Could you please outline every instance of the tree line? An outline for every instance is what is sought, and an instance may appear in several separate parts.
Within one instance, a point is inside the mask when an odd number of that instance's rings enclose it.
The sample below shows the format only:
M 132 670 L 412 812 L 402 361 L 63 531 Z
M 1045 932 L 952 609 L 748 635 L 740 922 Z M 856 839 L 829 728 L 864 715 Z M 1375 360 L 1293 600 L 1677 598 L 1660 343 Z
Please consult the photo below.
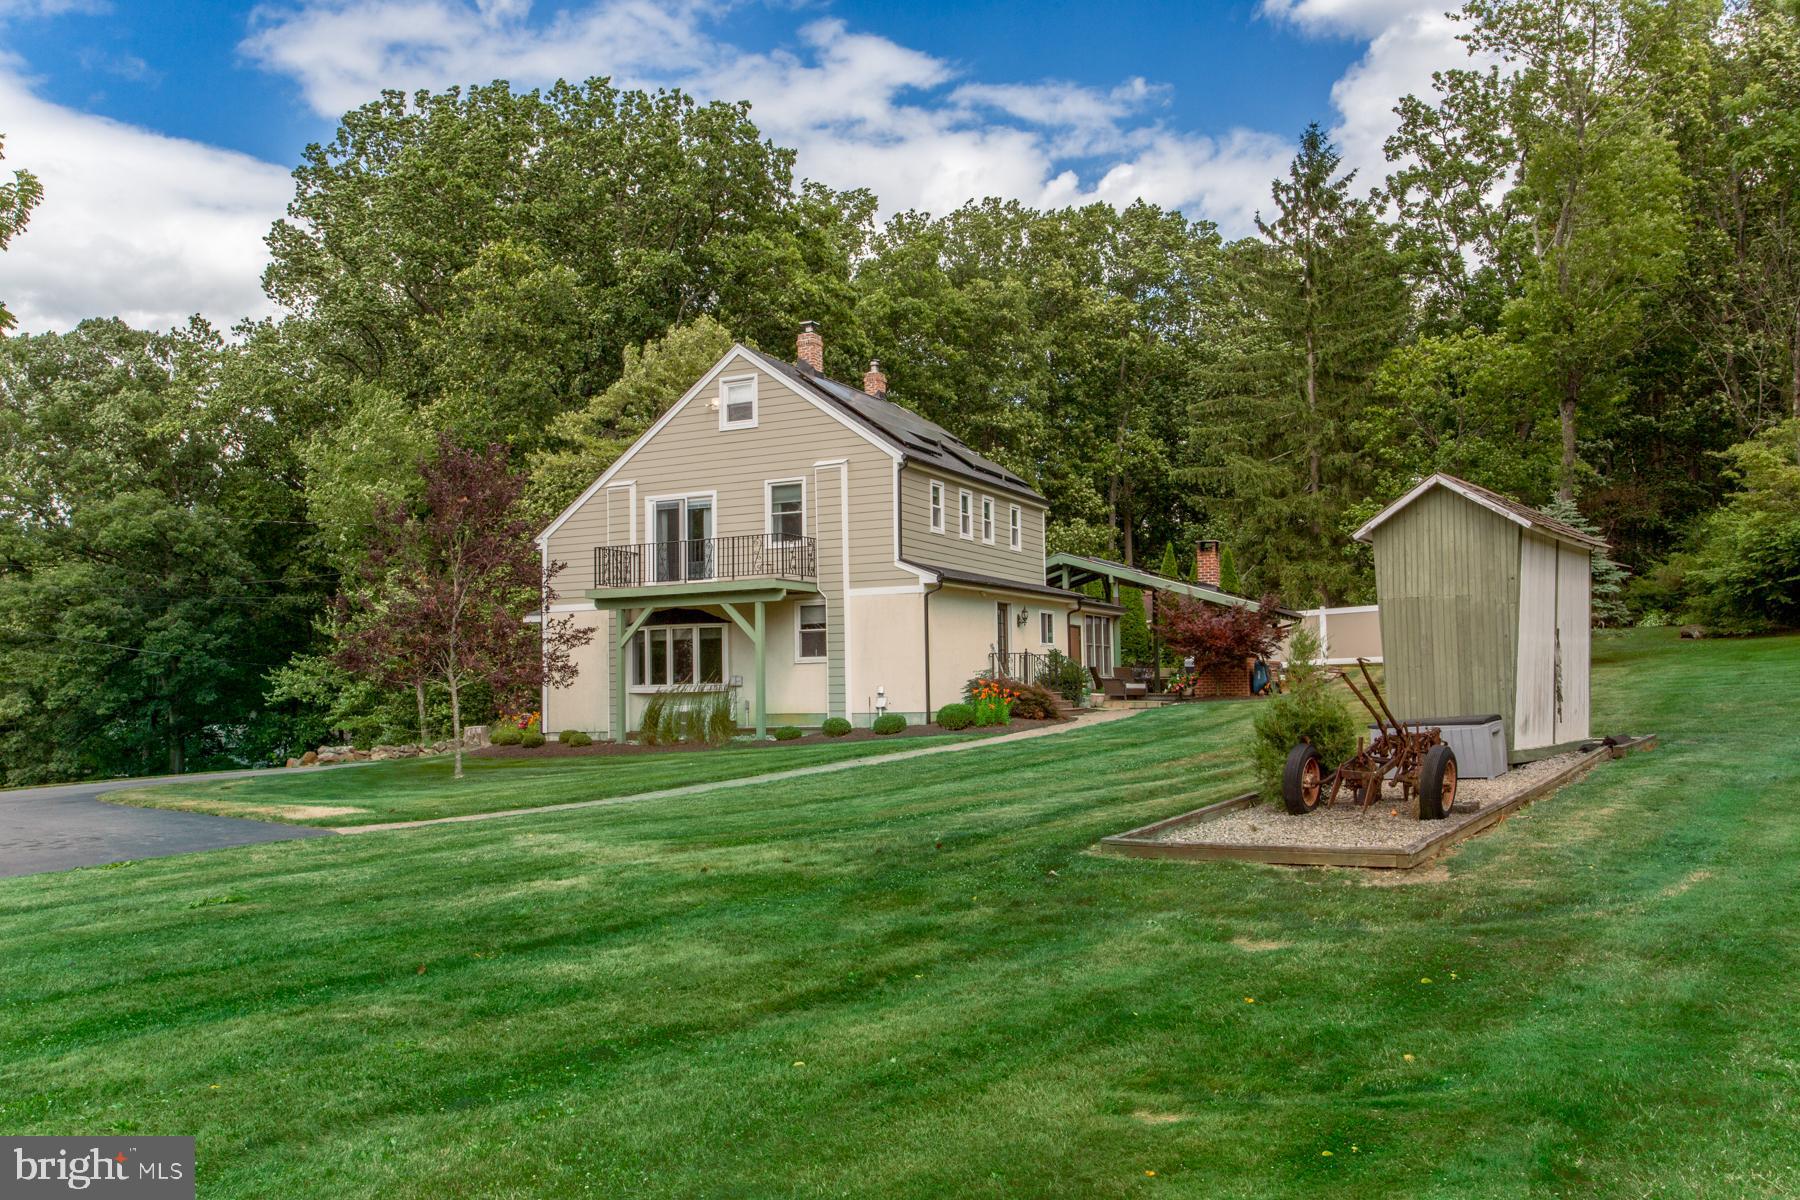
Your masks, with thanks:
M 1800 623 L 1800 32 L 1778 0 L 1472 0 L 1459 16 L 1469 58 L 1437 72 L 1431 92 L 1401 99 L 1385 179 L 1358 178 L 1319 126 L 1309 127 L 1247 238 L 1147 203 L 1042 210 L 997 198 L 879 221 L 877 195 L 795 180 L 793 153 L 760 136 L 747 105 L 623 90 L 602 79 L 523 92 L 505 83 L 381 97 L 345 115 L 333 139 L 304 151 L 287 214 L 270 229 L 264 286 L 284 315 L 221 333 L 200 320 L 163 332 L 95 318 L 64 334 L 0 337 L 0 775 L 8 782 L 264 761 L 331 735 L 396 739 L 446 724 L 446 692 L 347 673 L 342 647 L 355 622 L 331 599 L 359 585 L 396 511 L 420 510 L 441 445 L 500 454 L 520 476 L 520 511 L 537 522 L 563 507 L 734 339 L 788 357 L 801 320 L 822 323 L 829 374 L 853 380 L 878 358 L 892 394 L 1033 482 L 1051 502 L 1050 545 L 1150 566 L 1181 560 L 1198 538 L 1224 542 L 1240 591 L 1297 607 L 1373 600 L 1371 562 L 1348 533 L 1426 472 L 1448 470 L 1601 531 L 1628 581 L 1607 619 L 1759 628 Z M 42 190 L 23 172 L 0 190 L 0 248 L 23 229 Z

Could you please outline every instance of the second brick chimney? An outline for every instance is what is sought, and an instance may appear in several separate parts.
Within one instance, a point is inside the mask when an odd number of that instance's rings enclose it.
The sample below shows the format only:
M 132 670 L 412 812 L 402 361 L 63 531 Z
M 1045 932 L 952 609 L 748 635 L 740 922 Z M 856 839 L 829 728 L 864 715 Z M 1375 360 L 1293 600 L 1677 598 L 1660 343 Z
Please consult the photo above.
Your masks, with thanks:
M 888 389 L 887 378 L 880 368 L 877 360 L 871 360 L 868 369 L 863 378 L 863 389 L 867 395 L 881 398 L 885 397 Z
M 1219 587 L 1221 575 L 1219 542 L 1215 540 L 1202 540 L 1197 543 L 1196 552 L 1196 572 L 1197 580 L 1200 585 L 1215 588 Z
M 814 374 L 823 374 L 823 342 L 817 321 L 802 321 L 796 344 L 796 364 Z

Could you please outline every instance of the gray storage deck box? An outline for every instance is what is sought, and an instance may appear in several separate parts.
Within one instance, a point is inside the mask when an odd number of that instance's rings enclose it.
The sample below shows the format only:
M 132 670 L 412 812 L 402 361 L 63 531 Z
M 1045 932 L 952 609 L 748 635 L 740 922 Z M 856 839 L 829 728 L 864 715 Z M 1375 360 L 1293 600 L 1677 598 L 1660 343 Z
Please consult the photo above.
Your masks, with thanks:
M 1502 718 L 1497 714 L 1474 716 L 1404 718 L 1407 727 L 1440 727 L 1444 741 L 1451 746 L 1456 758 L 1458 776 L 1468 778 L 1493 778 L 1504 774 L 1509 767 Z M 1371 726 L 1368 733 L 1372 739 L 1377 731 Z

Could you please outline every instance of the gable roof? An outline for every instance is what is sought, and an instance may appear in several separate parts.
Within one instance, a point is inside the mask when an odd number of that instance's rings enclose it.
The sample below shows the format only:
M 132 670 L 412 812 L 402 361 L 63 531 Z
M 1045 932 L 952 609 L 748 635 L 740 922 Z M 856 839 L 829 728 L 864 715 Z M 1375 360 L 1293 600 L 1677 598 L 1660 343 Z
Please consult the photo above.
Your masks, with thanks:
M 980 454 L 945 429 L 917 413 L 891 401 L 780 360 L 758 355 L 759 360 L 800 390 L 822 398 L 897 445 L 907 460 L 1044 503 L 1044 498 L 1021 477 Z
M 1555 540 L 1591 551 L 1607 549 L 1605 541 L 1502 494 L 1444 473 L 1436 473 L 1426 478 L 1407 493 L 1389 505 L 1355 532 L 1353 536 L 1357 541 L 1372 542 L 1372 533 L 1380 525 L 1434 487 L 1443 487 L 1524 528 L 1532 529 Z

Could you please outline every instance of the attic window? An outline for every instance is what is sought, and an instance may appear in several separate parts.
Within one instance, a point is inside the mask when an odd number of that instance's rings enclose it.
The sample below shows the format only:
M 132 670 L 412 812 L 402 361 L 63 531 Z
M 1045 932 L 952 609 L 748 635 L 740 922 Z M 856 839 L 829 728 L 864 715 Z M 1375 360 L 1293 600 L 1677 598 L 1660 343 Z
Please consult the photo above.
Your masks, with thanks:
M 720 429 L 753 428 L 758 424 L 756 376 L 751 375 L 721 381 L 720 396 Z

